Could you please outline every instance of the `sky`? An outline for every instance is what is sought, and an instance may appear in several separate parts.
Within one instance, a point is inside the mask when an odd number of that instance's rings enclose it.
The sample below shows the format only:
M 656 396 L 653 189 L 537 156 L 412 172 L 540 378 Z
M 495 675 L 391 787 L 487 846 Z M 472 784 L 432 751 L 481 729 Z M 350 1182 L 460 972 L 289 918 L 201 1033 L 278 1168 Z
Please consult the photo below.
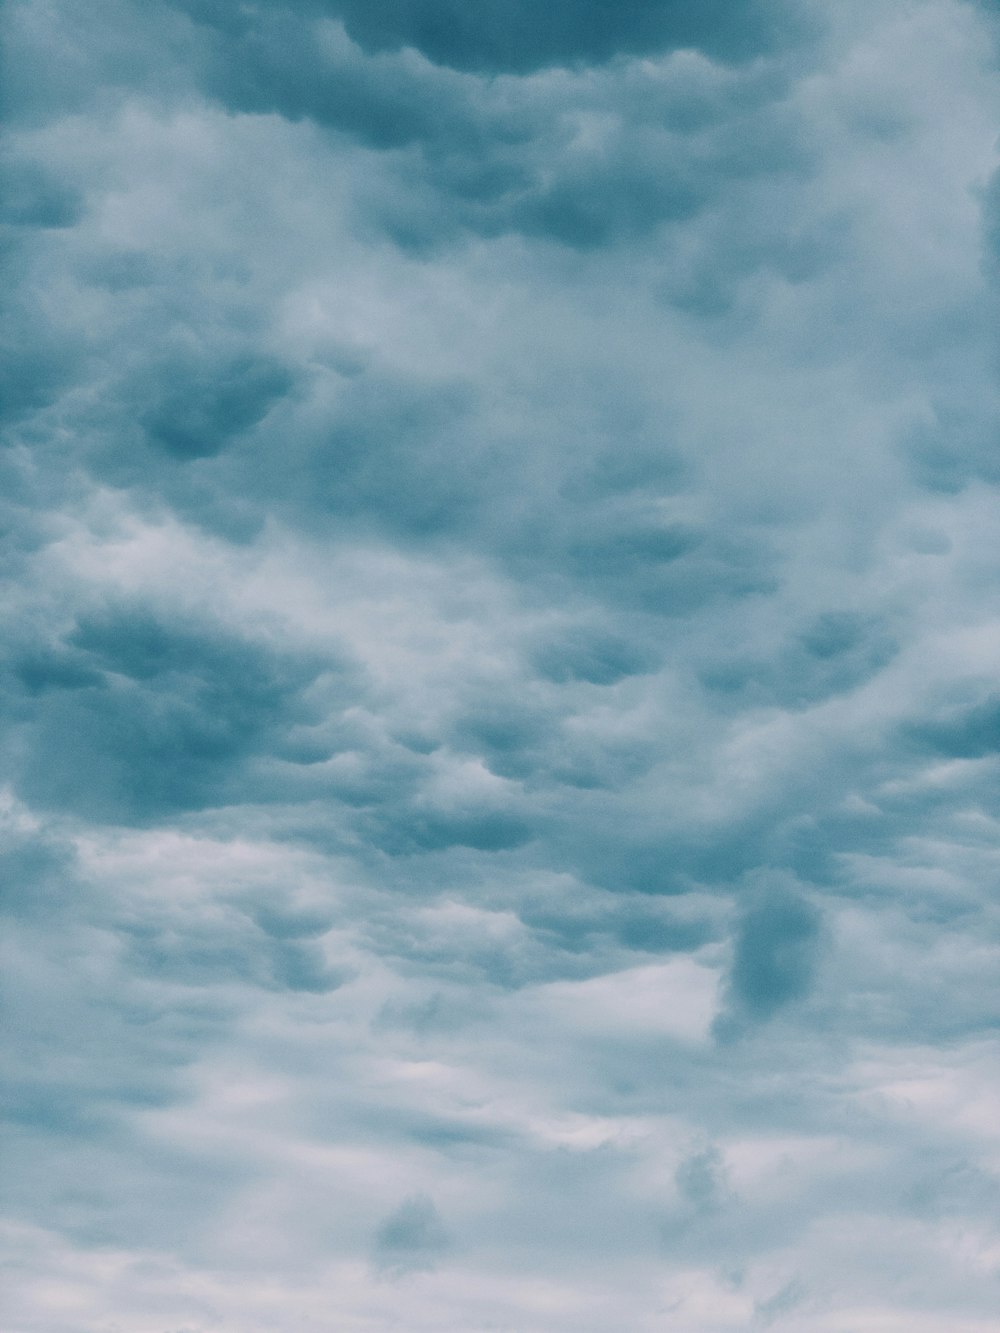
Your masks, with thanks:
M 1000 172 L 1000 9 L 985 0 L 550 0 L 160 0 L 7 0 L 4 26 L 2 587 L 0 845 L 4 968 L 3 1329 L 21 1333 L 994 1333 L 1000 1301 Z

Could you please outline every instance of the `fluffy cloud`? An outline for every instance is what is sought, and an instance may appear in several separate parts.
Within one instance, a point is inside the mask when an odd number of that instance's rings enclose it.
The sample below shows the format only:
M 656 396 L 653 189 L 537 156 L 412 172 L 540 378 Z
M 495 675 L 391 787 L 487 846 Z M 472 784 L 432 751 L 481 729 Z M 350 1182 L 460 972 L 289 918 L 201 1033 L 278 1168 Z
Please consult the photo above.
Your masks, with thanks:
M 996 1228 L 997 706 L 997 82 L 994 14 L 963 0 L 820 8 L 808 3 L 481 5 L 251 4 L 24 1 L 6 7 L 2 519 L 3 935 L 8 994 L 6 1219 L 12 1332 L 329 1329 L 722 1330 L 984 1332 L 994 1325 L 1000 1246 Z

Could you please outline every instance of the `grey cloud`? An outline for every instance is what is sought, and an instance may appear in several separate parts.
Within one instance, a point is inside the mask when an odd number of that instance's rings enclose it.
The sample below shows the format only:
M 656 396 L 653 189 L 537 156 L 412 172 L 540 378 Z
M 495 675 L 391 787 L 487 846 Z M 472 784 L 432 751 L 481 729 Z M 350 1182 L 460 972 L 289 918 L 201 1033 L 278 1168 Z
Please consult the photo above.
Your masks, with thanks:
M 33 161 L 0 160 L 5 187 L 3 202 L 0 206 L 0 223 L 8 227 L 59 229 L 71 227 L 79 221 L 82 213 L 82 200 L 71 188 Z
M 74 856 L 72 847 L 58 837 L 28 829 L 7 828 L 0 839 L 0 911 L 15 917 L 42 918 L 51 913 L 60 915 L 80 891 L 72 872 Z
M 783 79 L 752 68 L 744 75 L 714 71 L 706 59 L 696 74 L 682 66 L 667 83 L 635 66 L 606 72 L 491 81 L 431 65 L 413 53 L 379 54 L 364 49 L 361 15 L 350 15 L 347 33 L 335 23 L 320 21 L 319 9 L 247 9 L 235 25 L 223 11 L 196 15 L 205 20 L 203 74 L 207 90 L 231 108 L 246 112 L 276 112 L 293 120 L 308 117 L 395 156 L 388 188 L 370 195 L 370 215 L 403 243 L 432 247 L 463 231 L 493 236 L 512 231 L 547 237 L 585 249 L 644 234 L 704 209 L 730 179 L 776 169 L 800 172 L 810 162 L 792 119 L 781 107 Z M 654 51 L 692 43 L 669 41 L 670 22 L 686 16 L 659 6 L 647 11 L 664 25 L 665 40 Z M 612 41 L 614 30 L 605 13 L 597 30 Z M 598 141 L 587 146 L 587 121 L 599 128 Z M 457 18 L 444 25 L 451 34 L 462 28 Z M 760 6 L 746 5 L 747 17 L 761 12 Z M 581 31 L 575 18 L 566 33 Z
M 62 644 L 30 648 L 14 668 L 25 694 L 14 705 L 20 725 L 11 739 L 19 789 L 43 805 L 126 821 L 145 820 L 224 798 L 241 766 L 254 755 L 280 747 L 282 734 L 312 713 L 303 693 L 321 670 L 321 663 L 284 659 L 262 647 L 227 636 L 207 626 L 172 623 L 134 605 L 81 616 Z M 78 780 L 82 769 L 89 774 L 85 785 Z
M 724 695 L 736 694 L 744 706 L 750 700 L 758 704 L 776 703 L 785 707 L 800 707 L 856 688 L 886 667 L 897 651 L 897 643 L 888 623 L 853 612 L 829 611 L 816 616 L 771 660 L 737 657 L 701 668 L 700 676 L 705 686 Z
M 945 707 L 937 718 L 928 718 L 909 727 L 910 735 L 925 746 L 945 756 L 964 759 L 979 758 L 1000 752 L 1000 698 L 989 694 L 984 700 L 970 705 Z
M 711 1147 L 684 1158 L 675 1172 L 675 1184 L 683 1201 L 697 1211 L 710 1211 L 719 1206 L 727 1193 L 724 1177 L 724 1165 L 718 1148 Z
M 696 47 L 723 59 L 746 60 L 803 35 L 802 19 L 787 6 L 765 0 L 713 0 L 693 13 L 682 5 L 641 0 L 611 8 L 593 0 L 559 0 L 540 23 L 532 7 L 506 0 L 490 0 L 473 23 L 460 5 L 401 2 L 383 7 L 376 16 L 354 0 L 312 0 L 304 4 L 283 7 L 283 17 L 301 22 L 322 14 L 342 19 L 354 38 L 370 50 L 393 50 L 412 46 L 437 64 L 489 73 L 509 70 L 522 72 L 550 65 L 602 62 L 621 52 L 644 53 L 679 47 Z M 232 37 L 254 32 L 268 15 L 260 6 L 245 6 L 237 22 L 224 5 L 186 0 L 178 7 Z
M 996 909 L 995 342 L 995 62 L 981 8 L 955 0 L 881 6 L 654 5 L 479 8 L 475 21 L 446 5 L 101 4 L 87 11 L 57 1 L 8 5 L 9 189 L 4 207 L 9 344 L 1 492 L 4 950 L 14 1040 L 4 1045 L 19 1328 L 328 1325 L 447 1333 L 487 1325 L 568 1333 L 759 1324 L 987 1328 L 993 1313 Z
M 0 387 L 3 391 L 3 415 L 8 420 L 15 420 L 50 404 L 71 380 L 79 364 L 79 351 L 72 346 L 72 340 L 44 322 L 32 304 L 32 291 L 26 284 L 16 284 L 4 302 L 4 366 Z M 20 271 L 23 256 L 15 241 L 5 257 L 6 266 L 12 273 Z
M 166 377 L 170 386 L 164 396 L 140 414 L 140 421 L 154 442 L 173 456 L 185 459 L 203 457 L 215 453 L 231 439 L 255 425 L 262 419 L 275 399 L 287 392 L 291 383 L 290 376 L 279 366 L 266 361 L 245 358 L 220 367 L 200 367 L 192 372 L 171 368 Z
M 400 1275 L 433 1267 L 449 1247 L 449 1238 L 434 1202 L 428 1195 L 421 1193 L 407 1198 L 379 1225 L 375 1238 L 374 1253 L 377 1266 L 388 1274 Z
M 717 1031 L 723 1039 L 737 1032 L 742 1019 L 755 1023 L 768 1020 L 788 1005 L 808 994 L 818 960 L 821 938 L 819 911 L 809 900 L 790 890 L 781 887 L 766 891 L 743 912 L 738 924 L 733 959 L 728 977 L 730 1012 L 718 1020 Z
M 597 685 L 612 685 L 631 674 L 640 674 L 654 669 L 657 660 L 649 645 L 579 625 L 541 644 L 535 653 L 533 664 L 541 676 L 558 683 L 579 679 Z

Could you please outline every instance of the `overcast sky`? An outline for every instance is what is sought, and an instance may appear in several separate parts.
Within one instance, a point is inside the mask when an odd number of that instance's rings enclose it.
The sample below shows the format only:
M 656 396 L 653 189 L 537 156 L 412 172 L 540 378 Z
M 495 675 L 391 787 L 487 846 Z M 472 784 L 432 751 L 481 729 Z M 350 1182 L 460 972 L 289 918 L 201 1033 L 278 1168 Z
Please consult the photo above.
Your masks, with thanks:
M 5 14 L 4 299 L 0 854 L 5 888 L 5 1333 L 990 1333 L 1000 1308 L 1000 175 L 1000 21 L 987 0 L 89 0 L 9 0 Z

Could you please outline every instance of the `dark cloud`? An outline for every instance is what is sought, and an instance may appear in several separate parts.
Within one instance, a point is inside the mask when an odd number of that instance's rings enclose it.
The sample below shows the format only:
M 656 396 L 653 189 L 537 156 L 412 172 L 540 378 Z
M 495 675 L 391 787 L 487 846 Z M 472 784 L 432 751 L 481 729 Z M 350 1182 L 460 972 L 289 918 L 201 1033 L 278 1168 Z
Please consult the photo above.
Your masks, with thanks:
M 247 357 L 219 366 L 201 366 L 190 368 L 170 368 L 164 375 L 166 391 L 153 403 L 141 411 L 139 419 L 153 443 L 179 459 L 206 457 L 216 453 L 232 439 L 254 426 L 262 419 L 273 402 L 290 389 L 291 377 L 279 364 Z
M 7 227 L 53 229 L 68 228 L 79 222 L 83 210 L 82 199 L 71 187 L 43 169 L 38 163 L 30 161 L 11 161 L 0 156 L 0 164 L 5 186 L 3 199 L 0 205 L 0 224 Z
M 461 5 L 402 0 L 375 15 L 354 0 L 341 1 L 332 7 L 359 41 L 374 48 L 413 46 L 438 63 L 480 70 L 528 70 L 546 65 L 604 61 L 621 52 L 644 53 L 675 47 L 694 47 L 725 59 L 749 59 L 789 36 L 788 12 L 778 5 L 737 0 L 713 0 L 694 9 L 672 0 L 634 0 L 614 6 L 603 0 L 562 0 L 549 8 L 541 19 L 535 9 L 519 0 L 490 0 L 473 19 Z
M 427 24 L 408 6 L 391 19 L 382 12 L 376 24 L 365 8 L 342 14 L 348 30 L 321 20 L 321 8 L 244 6 L 238 22 L 228 10 L 189 6 L 200 25 L 203 60 L 198 64 L 207 90 L 233 110 L 311 119 L 392 156 L 392 184 L 368 194 L 368 221 L 388 230 L 398 243 L 423 250 L 469 233 L 493 236 L 518 231 L 586 250 L 641 236 L 703 210 L 731 180 L 774 170 L 801 172 L 810 162 L 794 122 L 781 105 L 785 79 L 752 66 L 747 74 L 684 70 L 667 82 L 642 68 L 514 80 L 534 67 L 587 60 L 587 31 L 601 38 L 603 59 L 644 48 L 656 53 L 699 45 L 712 57 L 723 55 L 711 36 L 732 38 L 738 30 L 748 56 L 769 52 L 782 28 L 774 10 L 757 3 L 738 4 L 740 22 L 734 29 L 728 15 L 661 3 L 639 6 L 638 42 L 630 39 L 629 7 L 546 11 L 551 51 L 533 50 L 527 33 L 541 31 L 534 14 L 500 5 L 467 28 L 460 12 L 444 16 L 439 4 L 427 6 L 426 15 L 471 58 L 474 48 L 459 35 L 484 40 L 483 59 L 444 59 L 442 64 L 481 75 L 509 68 L 513 75 L 498 82 L 440 67 L 444 51 L 416 39 Z M 513 44 L 491 56 L 490 28 Z M 402 47 L 415 46 L 437 63 L 428 63 Z M 587 136 L 588 120 L 600 129 L 592 143 Z M 568 61 L 554 60 L 565 40 Z
M 435 851 L 457 846 L 488 852 L 504 851 L 519 847 L 531 839 L 537 829 L 534 820 L 518 810 L 472 808 L 453 810 L 411 810 L 393 813 L 382 828 L 371 833 L 375 845 L 393 855 L 404 855 L 416 852 Z
M 16 917 L 45 919 L 61 915 L 81 892 L 73 873 L 73 850 L 71 846 L 53 835 L 30 829 L 17 829 L 4 829 L 0 841 L 0 912 Z
M 532 71 L 543 67 L 604 62 L 619 54 L 644 54 L 679 48 L 696 48 L 722 60 L 748 60 L 803 35 L 804 27 L 800 16 L 789 7 L 773 0 L 711 0 L 694 10 L 674 0 L 634 0 L 615 6 L 603 0 L 559 0 L 542 16 L 521 0 L 490 0 L 472 17 L 462 5 L 438 0 L 400 0 L 381 7 L 377 15 L 355 0 L 307 0 L 280 8 L 283 21 L 301 23 L 324 17 L 342 21 L 353 38 L 369 51 L 414 48 L 436 64 L 485 73 Z M 256 36 L 261 24 L 274 16 L 264 5 L 244 5 L 236 17 L 230 6 L 203 0 L 185 0 L 178 6 L 197 20 L 214 27 L 229 39 Z
M 633 642 L 610 633 L 584 627 L 575 627 L 541 645 L 534 655 L 533 665 L 541 676 L 558 684 L 579 680 L 602 686 L 612 685 L 629 676 L 653 670 L 657 663 L 653 651 L 645 644 Z
M 123 606 L 80 617 L 61 644 L 31 648 L 13 663 L 14 678 L 25 692 L 14 705 L 19 724 L 13 743 L 19 791 L 44 806 L 125 822 L 145 820 L 238 797 L 239 772 L 253 756 L 275 751 L 290 727 L 312 715 L 303 693 L 322 669 L 319 663 L 283 658 L 262 646 L 225 635 L 212 627 L 167 620 L 140 606 Z
M 741 707 L 748 703 L 776 703 L 785 707 L 801 707 L 856 688 L 889 665 L 898 648 L 887 622 L 853 612 L 831 611 L 816 616 L 786 645 L 771 658 L 731 657 L 701 669 L 700 678 L 710 690 L 737 697 Z
M 0 381 L 3 418 L 14 421 L 50 404 L 71 380 L 79 362 L 79 349 L 74 348 L 71 339 L 44 320 L 33 306 L 31 286 L 22 279 L 25 252 L 16 241 L 5 247 L 4 266 L 12 276 L 12 285 L 4 299 L 3 368 Z
M 376 1231 L 374 1247 L 375 1264 L 379 1269 L 391 1275 L 396 1275 L 433 1268 L 449 1247 L 449 1238 L 434 1202 L 428 1195 L 421 1193 L 409 1197 L 384 1219 Z
M 681 1199 L 697 1212 L 711 1211 L 720 1205 L 727 1193 L 724 1177 L 724 1166 L 721 1155 L 717 1148 L 708 1148 L 683 1159 L 675 1173 L 675 1183 Z
M 821 937 L 819 912 L 809 900 L 789 890 L 778 889 L 767 891 L 741 915 L 737 928 L 733 958 L 728 978 L 732 1017 L 720 1020 L 719 1035 L 725 1037 L 733 1023 L 745 1018 L 754 1023 L 767 1020 L 791 1003 L 808 995 L 818 960 Z
M 911 726 L 908 731 L 914 739 L 930 749 L 950 758 L 977 759 L 1000 752 L 1000 699 L 993 694 L 979 702 L 942 709 L 938 717 L 924 720 Z

